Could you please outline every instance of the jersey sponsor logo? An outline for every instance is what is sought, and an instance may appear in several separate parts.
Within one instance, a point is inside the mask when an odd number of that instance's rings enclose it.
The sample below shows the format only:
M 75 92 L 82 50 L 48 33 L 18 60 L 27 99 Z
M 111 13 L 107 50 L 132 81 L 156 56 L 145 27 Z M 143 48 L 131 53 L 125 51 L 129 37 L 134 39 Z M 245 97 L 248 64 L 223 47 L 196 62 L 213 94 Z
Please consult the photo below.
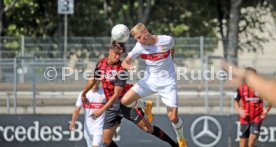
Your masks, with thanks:
M 84 104 L 83 102 L 83 107 L 86 109 L 99 109 L 103 106 L 104 106 L 105 103 L 101 102 L 90 102 L 88 106 L 88 104 Z
M 247 98 L 246 96 L 245 100 L 248 101 L 256 103 L 259 102 L 260 99 L 257 97 L 249 97 Z
M 102 78 L 107 79 L 111 81 L 112 81 L 116 79 L 117 71 L 115 70 L 111 70 L 106 72 L 102 71 L 102 74 L 103 72 Z
M 167 58 L 170 54 L 170 50 L 166 51 L 168 52 L 157 53 L 151 54 L 142 54 L 140 55 L 141 59 L 154 61 L 163 59 Z

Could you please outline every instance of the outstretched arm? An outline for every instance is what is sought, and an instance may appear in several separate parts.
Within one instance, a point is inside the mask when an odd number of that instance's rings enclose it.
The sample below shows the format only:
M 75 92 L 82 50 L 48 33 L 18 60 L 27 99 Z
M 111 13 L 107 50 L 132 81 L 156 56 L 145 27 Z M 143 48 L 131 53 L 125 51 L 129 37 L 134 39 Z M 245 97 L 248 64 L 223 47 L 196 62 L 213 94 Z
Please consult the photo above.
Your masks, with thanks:
M 124 69 L 128 70 L 132 70 L 136 67 L 130 63 L 132 62 L 130 61 L 133 59 L 129 56 L 127 56 L 123 61 L 121 65 Z
M 263 99 L 264 99 L 270 103 L 270 104 L 275 105 L 276 105 L 276 97 L 275 99 L 276 91 L 276 82 L 272 80 L 269 80 L 265 79 L 259 75 L 255 74 L 251 73 L 253 74 L 247 75 L 246 76 L 246 80 L 247 78 L 248 85 L 254 89 L 259 92 Z
M 101 108 L 90 115 L 93 119 L 96 119 L 98 117 L 106 110 L 112 105 L 115 103 L 115 102 L 120 96 L 124 89 L 123 87 L 119 86 L 115 86 L 114 90 L 114 94 L 112 96 L 102 108 L 101 106 Z
M 246 78 L 247 84 L 252 88 L 260 93 L 261 98 L 262 98 L 268 102 L 273 105 L 276 105 L 276 97 L 275 99 L 276 91 L 276 81 L 266 79 L 259 75 L 254 73 L 248 72 L 244 69 L 243 68 L 239 68 L 226 62 L 223 62 L 223 65 L 225 70 L 230 70 L 228 69 L 232 68 L 233 79 L 239 81 L 240 83 L 242 79 Z

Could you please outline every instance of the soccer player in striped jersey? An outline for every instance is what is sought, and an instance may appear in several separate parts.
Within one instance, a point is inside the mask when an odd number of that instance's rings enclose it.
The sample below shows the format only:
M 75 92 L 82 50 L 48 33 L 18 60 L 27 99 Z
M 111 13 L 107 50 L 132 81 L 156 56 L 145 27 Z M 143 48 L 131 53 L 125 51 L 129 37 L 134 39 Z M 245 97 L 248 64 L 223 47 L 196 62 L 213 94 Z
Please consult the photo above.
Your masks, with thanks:
M 116 131 L 116 128 L 120 125 L 122 118 L 124 118 L 134 123 L 140 128 L 146 132 L 153 135 L 161 140 L 166 142 L 172 146 L 176 147 L 177 143 L 172 140 L 164 131 L 156 126 L 152 126 L 150 122 L 144 117 L 144 113 L 141 108 L 130 108 L 125 106 L 121 104 L 121 99 L 123 95 L 133 86 L 126 83 L 128 76 L 128 72 L 121 67 L 121 63 L 120 59 L 121 55 L 125 52 L 125 47 L 123 43 L 118 43 L 113 41 L 108 51 L 108 57 L 102 59 L 97 62 L 96 68 L 94 72 L 94 78 L 89 79 L 83 91 L 82 96 L 82 103 L 88 103 L 88 99 L 86 98 L 86 94 L 89 90 L 94 85 L 96 81 L 101 81 L 102 85 L 107 101 L 101 108 L 94 112 L 90 116 L 94 119 L 96 119 L 106 112 L 103 129 L 103 142 L 105 146 L 116 147 L 116 143 L 112 139 Z M 146 107 L 148 105 L 143 105 Z
M 260 132 L 260 128 L 263 120 L 267 115 L 267 114 L 271 108 L 271 105 L 268 105 L 263 111 L 263 101 L 259 96 L 258 92 L 253 89 L 247 85 L 246 81 L 243 82 L 245 83 L 241 85 L 237 90 L 235 96 L 235 108 L 238 113 L 239 113 L 240 117 L 240 125 L 241 123 L 240 132 L 241 132 L 240 139 L 240 147 L 255 147 L 255 143 L 258 137 Z M 256 73 L 255 69 L 251 67 L 246 67 L 247 72 L 252 72 Z

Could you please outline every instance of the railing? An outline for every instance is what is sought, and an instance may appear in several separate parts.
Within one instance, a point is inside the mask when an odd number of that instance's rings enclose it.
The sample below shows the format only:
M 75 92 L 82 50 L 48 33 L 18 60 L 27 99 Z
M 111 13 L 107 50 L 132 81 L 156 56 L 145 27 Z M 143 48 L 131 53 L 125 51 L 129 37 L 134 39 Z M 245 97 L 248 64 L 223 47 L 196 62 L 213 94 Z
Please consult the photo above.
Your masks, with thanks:
M 36 37 L 36 38 L 24 36 L 18 37 L 0 37 L 0 57 L 5 58 L 13 58 L 17 56 L 34 56 L 40 58 L 63 58 L 63 55 L 70 56 L 70 54 L 78 52 L 79 56 L 82 58 L 88 57 L 93 58 L 97 57 L 102 54 L 106 54 L 107 49 L 110 43 L 110 37 L 68 37 L 68 41 L 66 53 L 64 51 L 63 38 L 54 38 L 44 37 L 46 38 Z M 217 47 L 218 41 L 216 38 L 194 37 L 185 37 L 181 38 L 175 38 L 175 45 L 177 49 L 177 56 L 182 57 L 189 57 L 193 56 L 200 57 L 200 52 L 204 47 L 205 53 L 213 50 Z M 128 51 L 134 46 L 135 42 L 131 37 L 126 44 Z
M 13 104 L 13 112 L 16 114 L 17 100 L 26 99 L 33 100 L 28 105 L 33 108 L 33 113 L 36 113 L 36 101 L 45 98 L 57 98 L 67 100 L 66 98 L 75 98 L 77 97 L 76 93 L 80 92 L 83 88 L 86 82 L 84 76 L 84 72 L 88 70 L 93 71 L 97 60 L 97 57 L 89 60 L 85 59 L 71 60 L 64 62 L 62 58 L 48 59 L 44 58 L 26 57 L 19 57 L 13 59 L 7 58 L 1 59 L 0 66 L 1 71 L 0 86 L 1 106 L 6 105 L 7 113 L 11 113 L 10 108 L 10 104 Z M 177 81 L 180 100 L 180 107 L 191 105 L 197 107 L 202 107 L 203 112 L 215 112 L 209 108 L 216 106 L 217 105 L 218 110 L 222 110 L 221 113 L 229 113 L 233 111 L 233 102 L 231 98 L 231 93 L 235 92 L 235 87 L 226 83 L 221 83 L 221 81 L 216 79 L 207 81 L 207 86 L 203 79 L 192 79 L 192 76 L 198 76 L 198 74 L 193 75 L 192 71 L 200 71 L 210 70 L 213 65 L 215 71 L 220 70 L 219 61 L 209 59 L 209 61 L 206 68 L 202 68 L 204 64 L 200 58 L 175 58 L 175 64 L 177 73 L 177 77 L 181 77 Z M 252 60 L 245 61 L 257 69 L 259 73 L 271 78 L 271 77 L 275 77 L 276 69 L 276 65 L 270 64 L 263 65 L 262 62 L 274 63 L 274 61 L 268 59 L 264 60 L 258 60 L 252 59 Z M 156 109 L 159 110 L 164 106 L 160 101 L 157 95 L 151 97 L 156 97 Z M 134 73 L 133 79 L 128 82 L 132 83 L 138 82 L 137 73 Z M 146 68 L 142 62 L 136 61 L 140 70 Z M 182 70 L 186 70 L 187 80 L 181 74 Z M 50 77 L 47 77 L 47 69 L 54 69 L 50 74 Z

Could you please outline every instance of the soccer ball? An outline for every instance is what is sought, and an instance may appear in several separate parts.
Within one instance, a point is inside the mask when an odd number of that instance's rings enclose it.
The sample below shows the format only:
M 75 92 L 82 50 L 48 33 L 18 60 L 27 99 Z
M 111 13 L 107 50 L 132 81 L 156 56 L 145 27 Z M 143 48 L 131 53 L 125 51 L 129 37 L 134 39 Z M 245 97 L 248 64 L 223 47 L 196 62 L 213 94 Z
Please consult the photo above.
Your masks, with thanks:
M 115 25 L 112 29 L 111 33 L 112 39 L 118 42 L 125 42 L 129 39 L 130 33 L 130 32 L 127 26 L 123 24 L 119 24 Z

